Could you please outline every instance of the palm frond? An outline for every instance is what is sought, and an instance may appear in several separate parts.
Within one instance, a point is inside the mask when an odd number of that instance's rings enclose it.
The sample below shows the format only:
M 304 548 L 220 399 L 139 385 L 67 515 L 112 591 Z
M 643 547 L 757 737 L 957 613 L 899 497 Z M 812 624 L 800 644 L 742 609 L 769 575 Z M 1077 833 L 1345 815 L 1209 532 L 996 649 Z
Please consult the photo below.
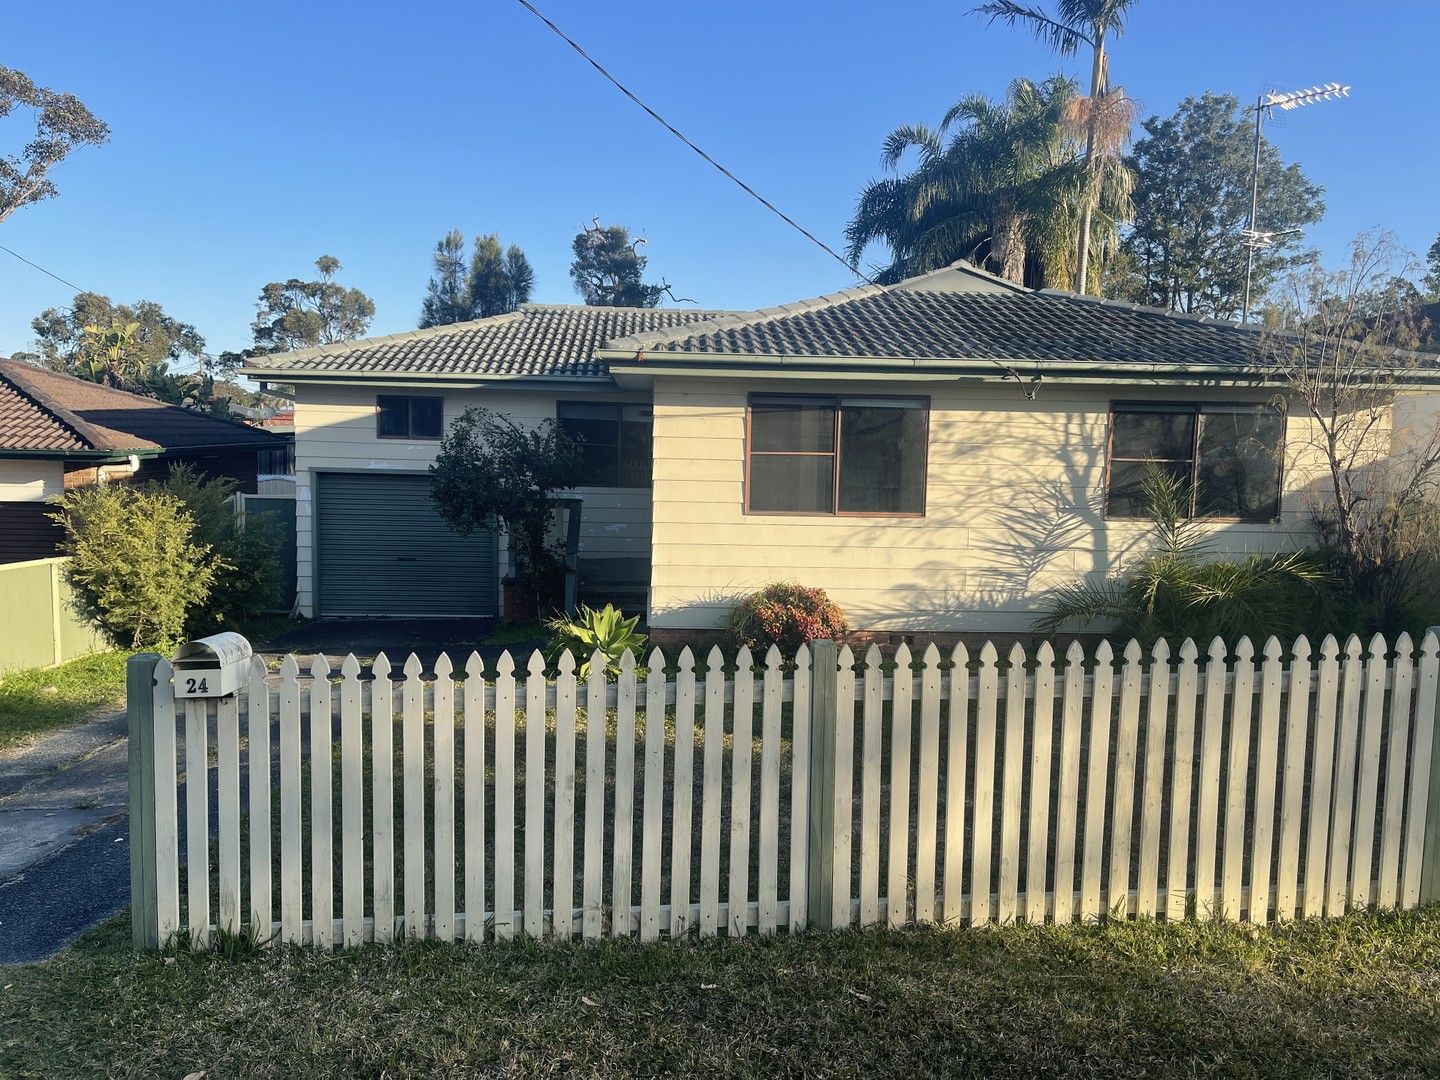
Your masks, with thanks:
M 1054 634 L 1074 625 L 1085 626 L 1104 621 L 1125 622 L 1132 613 L 1132 606 L 1123 585 L 1113 580 L 1099 582 L 1087 581 L 1059 586 L 1051 594 L 1045 614 L 1034 623 L 1034 630 L 1041 634 Z
M 1055 18 L 1038 8 L 1008 0 L 990 0 L 971 9 L 970 13 L 984 15 L 990 23 L 1002 22 L 1011 27 L 1020 26 L 1030 29 L 1038 39 L 1047 44 L 1060 56 L 1069 56 L 1077 52 L 1082 44 L 1093 47 L 1095 43 L 1089 35 L 1077 26 Z
M 920 151 L 922 164 L 940 154 L 942 147 L 940 135 L 922 124 L 906 124 L 896 128 L 887 135 L 882 145 L 881 162 L 888 168 L 895 168 L 908 150 L 916 149 Z

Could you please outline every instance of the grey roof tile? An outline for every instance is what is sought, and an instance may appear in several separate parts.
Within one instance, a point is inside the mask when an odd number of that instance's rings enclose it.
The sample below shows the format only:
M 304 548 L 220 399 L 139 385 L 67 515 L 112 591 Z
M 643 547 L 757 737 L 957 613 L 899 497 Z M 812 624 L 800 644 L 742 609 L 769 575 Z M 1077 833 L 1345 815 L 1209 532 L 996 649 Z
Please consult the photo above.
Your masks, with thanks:
M 610 351 L 802 357 L 890 358 L 924 360 L 1084 361 L 1089 362 L 1245 366 L 1260 360 L 1259 336 L 1255 328 L 1056 292 L 926 290 L 912 287 L 859 288 L 796 311 L 796 305 L 722 319 L 704 326 L 674 328 L 610 342 Z
M 530 304 L 508 315 L 250 359 L 244 369 L 262 377 L 280 372 L 416 374 L 492 377 L 532 376 L 536 377 L 606 378 L 607 366 L 595 358 L 595 352 L 611 339 L 713 319 L 729 313 L 688 309 L 651 309 Z

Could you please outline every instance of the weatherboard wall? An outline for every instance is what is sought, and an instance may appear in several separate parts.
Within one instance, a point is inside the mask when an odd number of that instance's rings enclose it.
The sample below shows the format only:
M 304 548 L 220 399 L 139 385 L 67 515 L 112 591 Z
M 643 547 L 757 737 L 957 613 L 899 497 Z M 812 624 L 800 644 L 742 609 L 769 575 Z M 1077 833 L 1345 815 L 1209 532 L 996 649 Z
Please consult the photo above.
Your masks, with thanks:
M 455 391 L 413 387 L 385 389 L 302 384 L 296 385 L 296 483 L 297 599 L 302 613 L 314 614 L 314 551 L 312 475 L 326 471 L 425 471 L 434 460 L 439 440 L 381 439 L 376 435 L 376 394 L 443 394 L 446 427 L 470 406 L 483 406 L 526 423 L 554 417 L 557 400 L 579 398 L 609 401 L 645 402 L 646 395 L 516 391 Z M 644 489 L 584 488 L 576 492 L 583 500 L 581 554 L 592 558 L 647 557 L 650 540 L 650 493 Z
M 723 624 L 736 597 L 769 581 L 787 580 L 825 588 L 858 629 L 1004 633 L 1027 631 L 1048 588 L 1089 573 L 1110 573 L 1140 549 L 1151 530 L 1142 522 L 1105 520 L 1102 509 L 1110 400 L 1265 400 L 1264 391 L 1082 388 L 1044 384 L 1036 401 L 1026 401 L 1015 384 L 897 383 L 888 392 L 931 397 L 926 513 L 920 518 L 767 515 L 744 513 L 744 435 L 747 392 L 821 391 L 820 383 L 660 378 L 655 383 L 654 509 L 650 625 L 661 630 L 713 629 Z M 1308 540 L 1308 512 L 1323 470 L 1305 419 L 1292 414 L 1288 424 L 1282 520 L 1275 524 L 1214 524 L 1211 550 L 1218 555 L 1239 555 L 1303 544 Z M 825 393 L 876 393 L 876 383 L 824 383 Z

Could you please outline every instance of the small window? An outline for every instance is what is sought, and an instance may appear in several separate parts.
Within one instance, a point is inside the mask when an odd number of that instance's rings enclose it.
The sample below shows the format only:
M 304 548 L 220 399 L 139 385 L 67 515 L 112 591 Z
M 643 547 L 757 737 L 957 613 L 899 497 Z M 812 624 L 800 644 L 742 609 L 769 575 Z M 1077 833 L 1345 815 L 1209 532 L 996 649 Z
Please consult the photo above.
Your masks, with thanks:
M 746 510 L 756 513 L 919 516 L 924 514 L 926 457 L 928 434 L 928 403 L 925 399 L 763 396 L 751 397 L 747 433 Z
M 597 402 L 558 402 L 557 419 L 562 429 L 580 444 L 585 471 L 584 486 L 641 488 L 650 486 L 652 481 L 653 410 L 650 406 Z
M 1285 414 L 1268 405 L 1115 405 L 1112 410 L 1106 504 L 1106 515 L 1113 518 L 1149 518 L 1144 481 L 1152 468 L 1159 468 L 1175 478 L 1189 495 L 1189 515 L 1244 521 L 1270 521 L 1279 517 Z
M 443 399 L 438 397 L 405 396 L 395 395 L 377 395 L 377 434 L 379 438 L 440 439 L 443 427 Z

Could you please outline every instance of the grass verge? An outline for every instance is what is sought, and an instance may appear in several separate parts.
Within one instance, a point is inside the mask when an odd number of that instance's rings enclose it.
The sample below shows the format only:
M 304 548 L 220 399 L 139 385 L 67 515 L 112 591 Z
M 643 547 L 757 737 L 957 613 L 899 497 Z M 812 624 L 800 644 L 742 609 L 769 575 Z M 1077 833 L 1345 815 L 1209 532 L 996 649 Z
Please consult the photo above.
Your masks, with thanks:
M 1266 929 L 1215 923 L 815 934 L 731 943 L 636 943 L 373 946 L 331 955 L 286 949 L 229 961 L 213 955 L 133 956 L 124 919 L 113 921 L 49 962 L 5 971 L 0 992 L 0 1075 L 255 1075 L 658 1074 L 702 1071 L 712 1075 L 795 1074 L 1340 1075 L 1425 1074 L 1440 1055 L 1440 907 L 1416 913 L 1373 913 Z
M 5 676 L 0 681 L 0 750 L 23 746 L 51 730 L 80 721 L 100 711 L 123 707 L 126 662 L 130 654 L 125 651 L 114 651 L 81 658 L 50 668 L 21 670 Z

